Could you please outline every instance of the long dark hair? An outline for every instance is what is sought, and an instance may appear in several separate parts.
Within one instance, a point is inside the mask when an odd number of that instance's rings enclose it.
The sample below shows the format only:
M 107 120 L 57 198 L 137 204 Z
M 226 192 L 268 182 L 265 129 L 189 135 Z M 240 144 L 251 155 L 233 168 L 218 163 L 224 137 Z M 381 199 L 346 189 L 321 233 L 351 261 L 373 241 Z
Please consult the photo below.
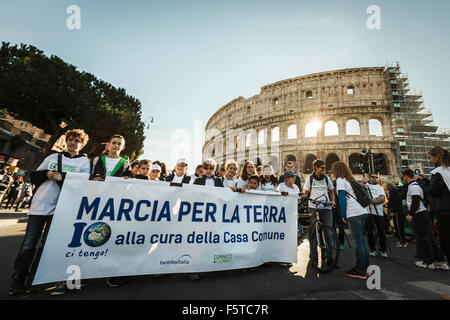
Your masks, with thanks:
M 348 181 L 350 182 L 354 182 L 356 180 L 355 179 L 352 174 L 350 169 L 349 168 L 344 162 L 338 161 L 339 162 L 334 162 L 332 166 L 332 173 L 335 177 L 336 179 L 340 178 L 344 178 Z
M 438 164 L 437 166 L 449 167 L 450 165 L 450 161 L 449 154 L 448 150 L 444 149 L 444 148 L 439 146 L 435 146 L 429 151 L 429 155 L 434 157 L 436 156 L 440 157 L 438 159 Z
M 269 176 L 270 178 L 270 182 L 275 186 L 276 186 L 280 183 L 279 182 L 277 178 L 274 174 L 273 174 Z M 267 183 L 264 178 L 264 174 L 262 171 L 262 173 L 260 177 L 260 182 L 263 186 L 264 185 Z M 270 168 L 271 168 L 273 173 L 273 167 L 271 165 L 267 164 L 268 165 L 264 165 L 262 170 L 263 172 L 265 167 Z
M 255 166 L 253 162 L 251 161 L 247 161 L 244 166 L 241 173 L 241 178 L 245 181 L 247 181 L 249 178 L 249 176 L 247 172 L 247 168 L 249 164 L 253 164 Z M 255 173 L 253 174 L 256 174 L 256 169 L 255 167 Z

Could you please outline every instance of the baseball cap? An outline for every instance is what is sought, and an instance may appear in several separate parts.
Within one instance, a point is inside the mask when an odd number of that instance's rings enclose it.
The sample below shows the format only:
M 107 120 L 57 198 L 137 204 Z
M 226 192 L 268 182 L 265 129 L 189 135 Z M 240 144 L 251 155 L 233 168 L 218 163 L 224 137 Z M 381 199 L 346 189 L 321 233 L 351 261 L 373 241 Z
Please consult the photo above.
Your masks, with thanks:
M 161 167 L 157 164 L 153 164 L 151 168 L 152 172 L 153 170 L 157 170 L 161 171 Z
M 184 158 L 180 158 L 177 162 L 176 164 L 179 165 L 177 164 L 183 163 L 187 165 L 188 165 L 188 161 Z
M 289 170 L 287 171 L 286 171 L 284 175 L 286 176 L 284 177 L 294 177 L 295 175 L 294 171 L 290 170 Z

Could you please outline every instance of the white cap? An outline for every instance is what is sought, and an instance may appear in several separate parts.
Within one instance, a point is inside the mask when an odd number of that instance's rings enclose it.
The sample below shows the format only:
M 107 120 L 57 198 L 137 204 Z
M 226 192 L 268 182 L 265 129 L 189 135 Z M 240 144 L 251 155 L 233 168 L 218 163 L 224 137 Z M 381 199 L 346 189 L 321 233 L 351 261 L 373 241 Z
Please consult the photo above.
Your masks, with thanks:
M 153 164 L 151 168 L 152 172 L 153 170 L 157 170 L 161 171 L 161 167 L 157 164 Z
M 179 165 L 177 164 L 183 163 L 187 165 L 188 165 L 188 161 L 184 158 L 180 158 L 177 162 L 176 164 Z

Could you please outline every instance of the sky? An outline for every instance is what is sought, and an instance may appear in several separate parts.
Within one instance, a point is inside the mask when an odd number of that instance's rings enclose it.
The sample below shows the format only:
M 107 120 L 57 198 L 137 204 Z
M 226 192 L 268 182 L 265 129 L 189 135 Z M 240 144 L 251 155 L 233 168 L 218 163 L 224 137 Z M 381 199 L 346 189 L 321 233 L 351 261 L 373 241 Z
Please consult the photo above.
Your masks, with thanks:
M 164 161 L 171 167 L 181 155 L 189 160 L 191 169 L 200 163 L 206 122 L 222 106 L 239 96 L 247 98 L 259 93 L 262 86 L 281 80 L 317 72 L 354 67 L 383 66 L 390 62 L 399 61 L 403 72 L 408 74 L 412 89 L 422 90 L 426 107 L 432 109 L 435 125 L 450 128 L 450 116 L 447 105 L 447 81 L 450 74 L 449 48 L 450 44 L 450 1 L 360 0 L 321 1 L 211 0 L 145 0 L 139 1 L 93 0 L 34 0 L 10 1 L 0 0 L 0 40 L 15 44 L 24 43 L 34 45 L 49 55 L 57 55 L 80 70 L 89 72 L 117 87 L 122 87 L 142 102 L 142 120 L 153 119 L 146 132 L 143 158 Z M 368 29 L 366 22 L 371 15 L 366 11 L 371 4 L 380 7 L 381 29 Z M 80 29 L 69 29 L 66 23 L 73 13 L 66 10 L 73 4 L 80 8 Z

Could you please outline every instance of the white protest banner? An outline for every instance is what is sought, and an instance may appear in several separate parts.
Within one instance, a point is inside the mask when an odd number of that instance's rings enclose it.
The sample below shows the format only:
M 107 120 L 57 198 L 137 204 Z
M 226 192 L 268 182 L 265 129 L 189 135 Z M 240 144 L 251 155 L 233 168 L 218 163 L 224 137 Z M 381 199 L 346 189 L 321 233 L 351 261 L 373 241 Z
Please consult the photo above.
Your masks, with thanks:
M 297 195 L 284 196 L 274 192 L 252 192 L 238 193 L 226 188 L 221 188 L 192 185 L 172 186 L 168 183 L 108 177 L 105 182 L 88 180 L 88 175 L 68 173 L 63 186 L 48 236 L 33 284 L 39 284 L 66 280 L 68 276 L 66 272 L 67 268 L 74 265 L 80 268 L 82 279 L 135 275 L 176 273 L 205 272 L 253 267 L 268 262 L 286 262 L 295 263 L 297 258 Z

